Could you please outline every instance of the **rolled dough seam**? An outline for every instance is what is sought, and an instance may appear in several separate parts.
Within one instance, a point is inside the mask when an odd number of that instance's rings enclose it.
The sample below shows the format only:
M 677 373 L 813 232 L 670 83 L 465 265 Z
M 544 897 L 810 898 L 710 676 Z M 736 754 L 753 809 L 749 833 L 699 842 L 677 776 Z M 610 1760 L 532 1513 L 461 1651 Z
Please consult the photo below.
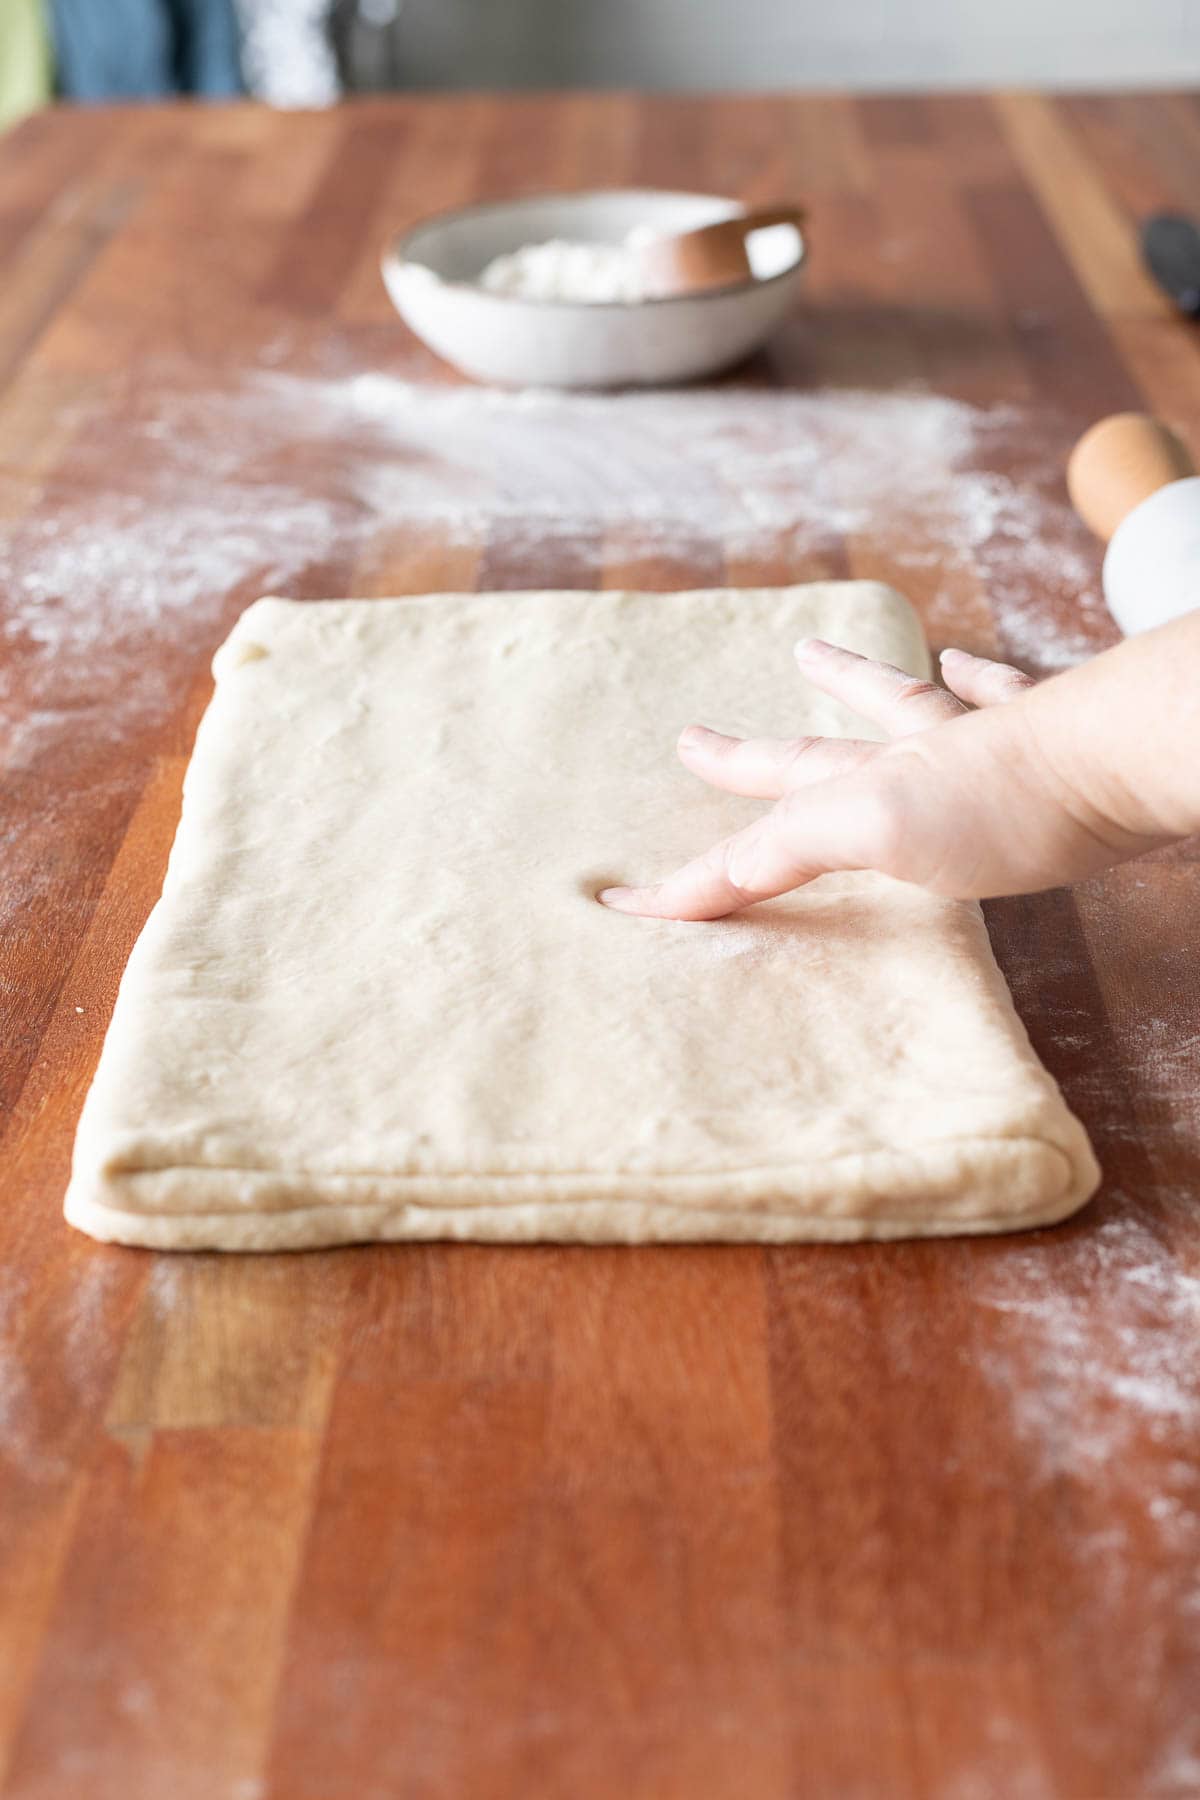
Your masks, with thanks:
M 648 1181 L 654 1181 L 654 1205 L 689 1208 L 688 1195 L 754 1189 L 772 1180 L 791 1183 L 790 1194 L 798 1198 L 806 1187 L 818 1192 L 841 1170 L 861 1178 L 868 1187 L 873 1162 L 888 1175 L 887 1188 L 893 1194 L 908 1187 L 928 1192 L 934 1153 L 961 1146 L 1015 1159 L 1024 1153 L 1055 1158 L 1063 1165 L 1063 1189 L 1071 1190 L 1075 1167 L 1060 1146 L 1039 1137 L 974 1136 L 938 1140 L 918 1159 L 913 1157 L 911 1182 L 893 1151 L 826 1158 L 818 1165 L 822 1180 L 808 1183 L 796 1165 L 769 1163 L 742 1167 L 720 1166 L 696 1175 L 665 1175 L 650 1169 L 627 1175 L 562 1170 L 531 1172 L 492 1170 L 417 1172 L 400 1175 L 381 1171 L 267 1170 L 251 1166 L 169 1164 L 108 1167 L 103 1174 L 129 1184 L 150 1184 L 157 1178 L 184 1180 L 195 1191 L 210 1183 L 225 1189 L 231 1182 L 289 1194 L 322 1183 L 353 1189 L 379 1187 L 418 1199 L 419 1204 L 435 1208 L 441 1204 L 438 1189 L 456 1188 L 455 1203 L 482 1204 L 501 1193 L 519 1193 L 534 1184 L 543 1202 L 578 1205 L 621 1195 L 624 1191 L 645 1192 Z M 197 1216 L 244 1217 L 242 1208 L 199 1209 Z M 757 1203 L 755 1210 L 766 1216 L 771 1207 Z
M 1039 1207 L 1035 1215 L 950 1216 L 917 1224 L 912 1217 L 871 1216 L 867 1233 L 861 1217 L 811 1216 L 752 1208 L 674 1207 L 594 1196 L 571 1203 L 567 1230 L 556 1230 L 554 1211 L 544 1201 L 485 1203 L 467 1208 L 409 1204 L 403 1208 L 333 1204 L 288 1210 L 288 1249 L 370 1241 L 583 1242 L 603 1243 L 796 1242 L 891 1240 L 908 1237 L 975 1235 L 1052 1225 L 1076 1210 L 1081 1203 L 1077 1192 L 1066 1192 L 1060 1211 Z M 226 1233 L 214 1237 L 214 1224 L 236 1225 L 238 1250 L 270 1252 L 282 1247 L 270 1227 L 276 1215 L 266 1212 L 239 1215 L 134 1213 L 84 1204 L 67 1208 L 68 1221 L 100 1240 L 161 1249 L 206 1249 L 231 1247 Z
M 222 1180 L 228 1177 L 256 1178 L 267 1174 L 271 1180 L 299 1183 L 331 1179 L 371 1182 L 418 1184 L 422 1182 L 477 1184 L 489 1192 L 494 1182 L 552 1181 L 564 1184 L 583 1183 L 595 1187 L 596 1173 L 585 1170 L 516 1171 L 497 1168 L 439 1171 L 426 1175 L 417 1171 L 401 1175 L 380 1170 L 332 1171 L 323 1169 L 266 1171 L 253 1164 L 114 1164 L 105 1172 L 129 1179 L 176 1173 L 200 1179 L 209 1176 Z M 657 1177 L 676 1185 L 682 1190 L 713 1181 L 759 1180 L 798 1175 L 795 1164 L 764 1162 L 752 1165 L 714 1165 L 702 1174 Z M 975 1134 L 968 1137 L 939 1139 L 930 1149 L 961 1144 L 977 1147 L 1030 1146 L 1059 1155 L 1070 1168 L 1070 1162 L 1059 1146 L 1039 1137 Z M 871 1159 L 864 1153 L 823 1159 L 820 1166 L 827 1174 L 842 1165 L 860 1170 Z M 636 1185 L 644 1181 L 645 1171 L 633 1175 L 604 1177 L 606 1183 Z M 891 1151 L 884 1153 L 894 1188 L 897 1158 Z

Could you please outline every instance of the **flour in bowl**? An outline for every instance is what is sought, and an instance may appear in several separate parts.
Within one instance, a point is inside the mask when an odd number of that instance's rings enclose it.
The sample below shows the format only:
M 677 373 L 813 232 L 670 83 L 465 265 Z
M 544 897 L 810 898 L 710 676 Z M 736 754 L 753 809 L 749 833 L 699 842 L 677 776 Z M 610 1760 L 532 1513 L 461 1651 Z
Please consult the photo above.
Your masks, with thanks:
M 649 226 L 638 226 L 618 244 L 557 239 L 527 244 L 493 259 L 480 274 L 479 284 L 490 291 L 528 299 L 590 303 L 639 302 L 650 296 L 638 251 L 657 234 Z

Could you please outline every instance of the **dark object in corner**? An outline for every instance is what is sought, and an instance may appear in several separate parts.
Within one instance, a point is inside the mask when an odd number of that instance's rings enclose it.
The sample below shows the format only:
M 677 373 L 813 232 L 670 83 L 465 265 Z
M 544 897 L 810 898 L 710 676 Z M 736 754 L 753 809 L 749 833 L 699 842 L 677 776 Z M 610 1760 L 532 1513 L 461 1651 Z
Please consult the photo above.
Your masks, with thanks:
M 1179 309 L 1191 317 L 1200 318 L 1200 230 L 1194 221 L 1182 215 L 1163 213 L 1144 221 L 1141 230 L 1142 253 L 1150 273 Z

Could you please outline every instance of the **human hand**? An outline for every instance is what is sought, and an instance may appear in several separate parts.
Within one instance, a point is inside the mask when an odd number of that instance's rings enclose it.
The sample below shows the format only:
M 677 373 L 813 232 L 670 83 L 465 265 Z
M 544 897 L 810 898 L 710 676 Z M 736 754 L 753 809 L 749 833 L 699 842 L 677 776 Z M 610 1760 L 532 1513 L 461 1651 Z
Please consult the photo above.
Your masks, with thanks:
M 1034 890 L 1080 875 L 1148 846 L 1072 790 L 1045 752 L 1032 720 L 1004 704 L 1027 695 L 1034 682 L 1014 668 L 952 649 L 942 653 L 943 688 L 818 640 L 802 640 L 795 652 L 805 678 L 890 733 L 890 742 L 833 739 L 739 740 L 693 725 L 682 733 L 677 751 L 688 768 L 716 786 L 776 802 L 760 820 L 719 843 L 655 886 L 606 888 L 598 898 L 617 911 L 685 920 L 713 919 L 805 884 L 825 872 L 872 869 L 958 898 Z M 995 714 L 1015 715 L 997 729 Z

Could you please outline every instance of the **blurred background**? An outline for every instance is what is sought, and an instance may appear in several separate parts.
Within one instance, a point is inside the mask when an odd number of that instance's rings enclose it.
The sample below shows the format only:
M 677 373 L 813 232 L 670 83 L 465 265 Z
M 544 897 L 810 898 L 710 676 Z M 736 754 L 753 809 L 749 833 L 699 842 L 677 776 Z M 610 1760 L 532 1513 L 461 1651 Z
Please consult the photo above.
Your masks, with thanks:
M 7 122 L 51 97 L 92 101 L 186 93 L 219 98 L 243 92 L 280 106 L 327 106 L 346 93 L 404 88 L 502 87 L 771 88 L 824 87 L 871 89 L 1025 85 L 1042 87 L 1189 86 L 1200 80 L 1200 0 L 883 0 L 553 0 L 0 0 L 0 118 Z

